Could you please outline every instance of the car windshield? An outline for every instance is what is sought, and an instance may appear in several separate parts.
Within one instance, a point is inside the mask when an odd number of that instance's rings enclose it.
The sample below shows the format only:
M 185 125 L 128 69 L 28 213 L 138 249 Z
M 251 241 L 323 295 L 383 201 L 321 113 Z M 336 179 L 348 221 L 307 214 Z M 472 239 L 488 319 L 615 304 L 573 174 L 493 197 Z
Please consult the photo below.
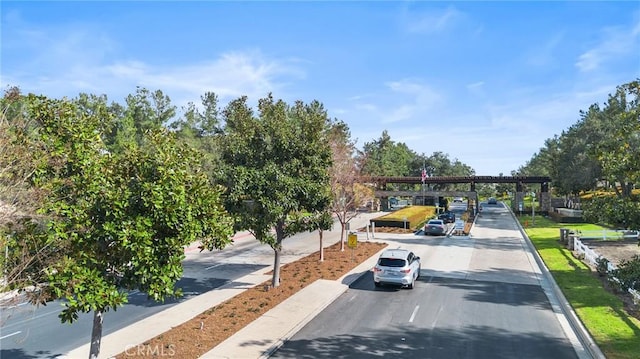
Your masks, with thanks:
M 440 220 L 431 220 L 427 223 L 430 225 L 440 225 L 444 223 Z
M 404 259 L 388 258 L 380 258 L 378 262 L 378 265 L 382 266 L 391 267 L 404 267 L 406 262 Z

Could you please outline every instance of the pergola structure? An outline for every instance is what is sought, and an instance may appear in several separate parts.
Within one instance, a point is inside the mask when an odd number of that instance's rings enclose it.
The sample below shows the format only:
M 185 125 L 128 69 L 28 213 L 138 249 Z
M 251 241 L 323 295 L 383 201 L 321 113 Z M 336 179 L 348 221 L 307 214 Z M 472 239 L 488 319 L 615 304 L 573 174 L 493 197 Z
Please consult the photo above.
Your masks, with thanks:
M 516 191 L 514 200 L 512 204 L 514 211 L 519 210 L 519 206 L 524 200 L 525 194 L 524 190 L 525 184 L 539 184 L 540 188 L 539 197 L 541 213 L 549 213 L 551 199 L 549 191 L 550 177 L 542 176 L 449 176 L 429 177 L 423 178 L 419 176 L 415 177 L 371 176 L 361 177 L 362 182 L 375 184 L 376 187 L 375 196 L 380 199 L 383 210 L 388 209 L 388 198 L 392 196 L 400 196 L 411 197 L 415 200 L 417 198 L 432 197 L 465 197 L 473 201 L 478 211 L 478 199 L 476 188 L 476 183 L 512 183 L 516 185 Z M 463 184 L 467 183 L 470 186 L 468 191 L 391 191 L 387 190 L 387 183 L 418 184 L 423 184 L 427 185 L 438 184 Z

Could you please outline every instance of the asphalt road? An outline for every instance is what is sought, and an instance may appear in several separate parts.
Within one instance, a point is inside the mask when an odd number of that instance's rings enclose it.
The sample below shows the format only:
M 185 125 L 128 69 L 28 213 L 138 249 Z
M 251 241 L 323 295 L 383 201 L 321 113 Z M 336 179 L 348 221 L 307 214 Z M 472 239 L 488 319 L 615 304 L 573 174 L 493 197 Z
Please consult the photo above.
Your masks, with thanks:
M 370 273 L 353 283 L 349 290 L 310 322 L 273 354 L 271 358 L 352 358 L 393 357 L 422 358 L 506 358 L 577 358 L 578 354 L 552 306 L 541 285 L 542 278 L 535 262 L 527 253 L 526 246 L 507 210 L 501 206 L 485 206 L 477 221 L 473 238 L 436 238 L 396 240 L 397 245 L 409 248 L 422 257 L 422 276 L 413 290 L 389 287 L 375 288 Z

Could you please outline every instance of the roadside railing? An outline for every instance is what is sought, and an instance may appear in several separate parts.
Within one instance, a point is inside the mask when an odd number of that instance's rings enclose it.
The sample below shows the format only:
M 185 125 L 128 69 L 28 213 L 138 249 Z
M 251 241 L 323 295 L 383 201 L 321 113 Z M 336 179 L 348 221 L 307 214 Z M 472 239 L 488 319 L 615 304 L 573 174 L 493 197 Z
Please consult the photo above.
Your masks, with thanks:
M 607 274 L 616 269 L 616 266 L 603 256 L 599 254 L 590 248 L 582 242 L 578 236 L 573 236 L 573 249 L 579 257 L 582 257 L 595 267 L 599 266 L 599 260 L 606 259 L 607 261 Z M 634 302 L 640 302 L 640 291 L 635 290 L 631 288 L 627 291 L 634 297 Z M 608 275 L 609 278 L 614 281 L 619 282 L 618 278 Z M 635 234 L 635 237 L 630 238 L 637 238 L 637 234 Z

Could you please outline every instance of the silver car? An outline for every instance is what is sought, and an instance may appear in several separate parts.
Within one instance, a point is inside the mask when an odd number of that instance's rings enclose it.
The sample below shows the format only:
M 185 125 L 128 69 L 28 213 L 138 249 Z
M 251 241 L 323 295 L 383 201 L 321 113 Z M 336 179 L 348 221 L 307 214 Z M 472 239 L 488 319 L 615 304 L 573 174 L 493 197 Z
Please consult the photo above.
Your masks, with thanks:
M 373 269 L 374 279 L 374 283 L 376 287 L 386 284 L 405 286 L 412 290 L 416 280 L 419 279 L 421 266 L 420 257 L 408 250 L 404 249 L 386 249 L 380 256 L 377 263 Z

